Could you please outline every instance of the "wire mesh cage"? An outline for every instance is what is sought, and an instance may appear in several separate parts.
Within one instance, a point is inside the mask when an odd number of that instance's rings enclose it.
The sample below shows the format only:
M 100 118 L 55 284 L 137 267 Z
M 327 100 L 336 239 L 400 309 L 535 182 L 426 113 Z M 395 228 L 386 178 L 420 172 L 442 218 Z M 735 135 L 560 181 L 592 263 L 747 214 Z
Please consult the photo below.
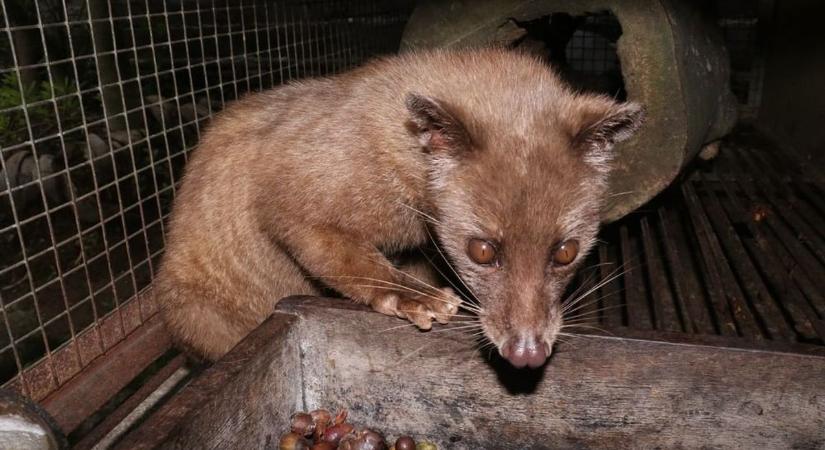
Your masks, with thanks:
M 150 285 L 164 247 L 164 223 L 188 157 L 209 119 L 225 105 L 248 92 L 270 88 L 292 79 L 338 72 L 377 54 L 396 52 L 404 24 L 414 6 L 411 0 L 314 1 L 115 0 L 0 0 L 0 256 L 0 382 L 41 400 L 154 315 L 156 308 L 150 296 L 137 295 Z M 549 17 L 524 25 L 528 40 L 542 41 L 551 61 L 581 87 L 624 97 L 621 70 L 615 47 L 622 31 L 616 17 L 606 11 L 579 16 Z M 761 84 L 761 58 L 756 52 L 761 11 L 754 7 L 725 8 L 722 1 L 716 14 L 731 56 L 734 90 L 743 109 L 758 107 Z
M 79 449 L 124 439 L 125 445 L 157 432 L 148 417 L 165 407 L 179 416 L 178 404 L 163 405 L 199 374 L 171 344 L 161 326 L 150 288 L 165 247 L 166 222 L 186 165 L 209 121 L 227 104 L 250 92 L 264 90 L 296 79 L 342 72 L 377 55 L 396 52 L 415 0 L 0 0 L 0 387 L 15 389 L 42 404 Z M 628 216 L 603 229 L 598 244 L 568 288 L 568 294 L 586 293 L 571 319 L 581 325 L 640 332 L 640 336 L 735 338 L 757 350 L 804 344 L 820 353 L 825 343 L 825 233 L 825 186 L 758 131 L 765 66 L 771 59 L 763 44 L 774 1 L 721 0 L 706 3 L 723 35 L 731 65 L 731 87 L 739 103 L 741 127 L 725 139 L 711 160 L 695 160 L 672 186 Z M 543 58 L 576 87 L 624 99 L 627 95 L 617 48 L 624 26 L 610 11 L 589 11 L 580 15 L 552 14 L 526 22 L 504 19 L 517 25 L 510 45 Z
M 371 0 L 352 2 L 339 1 L 101 0 L 1 0 L 0 17 L 0 199 L 0 382 L 41 400 L 154 315 L 156 308 L 150 295 L 138 295 L 149 286 L 164 248 L 164 223 L 188 157 L 209 119 L 225 105 L 248 92 L 270 88 L 292 79 L 341 71 L 377 54 L 395 52 L 411 5 L 403 1 Z

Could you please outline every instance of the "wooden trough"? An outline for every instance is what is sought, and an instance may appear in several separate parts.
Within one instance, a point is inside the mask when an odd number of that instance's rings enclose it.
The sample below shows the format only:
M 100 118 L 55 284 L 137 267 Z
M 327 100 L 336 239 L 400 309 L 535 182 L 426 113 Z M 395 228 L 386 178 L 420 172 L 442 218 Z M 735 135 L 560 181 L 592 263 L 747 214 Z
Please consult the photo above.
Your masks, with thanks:
M 157 448 L 200 449 L 210 448 L 259 449 L 275 448 L 292 412 L 320 407 L 349 410 L 352 423 L 380 430 L 392 437 L 405 433 L 437 443 L 440 449 L 643 448 L 823 448 L 825 444 L 825 351 L 820 347 L 764 343 L 757 346 L 738 338 L 701 337 L 617 328 L 609 334 L 582 335 L 558 346 L 549 364 L 536 371 L 515 370 L 499 359 L 487 360 L 469 337 L 457 332 L 420 332 L 396 320 L 339 300 L 295 296 L 281 301 L 277 312 L 220 361 L 203 372 L 121 441 L 118 448 L 139 449 Z

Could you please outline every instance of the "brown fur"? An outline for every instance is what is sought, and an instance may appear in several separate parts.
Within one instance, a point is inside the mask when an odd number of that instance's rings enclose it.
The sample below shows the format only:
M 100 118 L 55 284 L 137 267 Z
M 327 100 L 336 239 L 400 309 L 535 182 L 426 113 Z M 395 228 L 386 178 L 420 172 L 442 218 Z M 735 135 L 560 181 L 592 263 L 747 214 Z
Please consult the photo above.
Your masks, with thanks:
M 190 162 L 173 210 L 166 253 L 155 284 L 168 328 L 182 346 L 208 359 L 219 358 L 268 315 L 279 298 L 293 294 L 318 294 L 322 284 L 384 313 L 404 316 L 426 329 L 433 318 L 446 322 L 460 301 L 448 288 L 438 292 L 439 300 L 388 288 L 391 283 L 422 289 L 392 266 L 385 255 L 428 243 L 427 223 L 420 212 L 431 217 L 440 244 L 483 306 L 482 322 L 487 336 L 498 346 L 516 329 L 544 334 L 551 344 L 560 324 L 558 299 L 578 263 L 558 269 L 548 265 L 549 249 L 561 239 L 577 237 L 584 255 L 594 240 L 613 141 L 627 137 L 637 127 L 642 115 L 636 104 L 619 105 L 606 98 L 573 94 L 544 64 L 524 55 L 493 49 L 418 53 L 382 59 L 336 77 L 302 81 L 244 98 L 217 115 Z M 501 267 L 475 266 L 464 253 L 468 238 L 489 237 L 501 242 Z M 434 280 L 419 266 L 416 277 Z

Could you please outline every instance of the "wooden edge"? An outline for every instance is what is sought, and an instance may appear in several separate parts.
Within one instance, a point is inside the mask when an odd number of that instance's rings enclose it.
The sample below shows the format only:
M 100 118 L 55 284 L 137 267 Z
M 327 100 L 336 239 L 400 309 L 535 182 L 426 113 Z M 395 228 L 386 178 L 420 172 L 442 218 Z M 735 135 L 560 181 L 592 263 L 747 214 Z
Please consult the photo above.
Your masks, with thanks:
M 187 358 L 183 355 L 178 355 L 140 386 L 139 389 L 120 405 L 102 421 L 73 446 L 73 450 L 84 450 L 91 449 L 123 420 L 142 402 L 168 379 L 176 371 L 185 364 Z
M 654 341 L 680 345 L 706 346 L 724 348 L 755 351 L 786 353 L 815 356 L 825 356 L 825 347 L 814 345 L 775 341 L 759 340 L 750 340 L 745 338 L 726 336 L 692 334 L 655 330 L 641 330 L 627 327 L 613 326 L 600 331 L 570 332 L 582 336 L 598 336 L 626 340 Z M 369 306 L 355 303 L 344 299 L 307 296 L 290 296 L 279 301 L 276 310 L 298 313 L 302 310 L 320 308 L 361 311 L 374 314 L 381 314 L 372 310 Z M 439 325 L 434 323 L 434 329 L 438 329 Z
M 252 365 L 261 370 L 260 360 L 272 357 L 267 350 L 277 341 L 290 333 L 299 322 L 301 314 L 333 310 L 352 311 L 374 314 L 368 306 L 356 304 L 348 300 L 306 296 L 293 296 L 280 300 L 274 314 L 225 356 L 198 376 L 116 445 L 115 449 L 154 449 L 159 447 L 184 448 L 196 442 L 214 442 L 213 430 L 199 430 L 198 425 L 210 423 L 210 416 L 220 417 L 220 413 L 212 409 L 239 408 L 238 404 L 215 404 L 215 399 L 233 402 L 246 397 L 232 390 L 259 382 L 249 370 Z M 620 326 L 607 332 L 585 334 L 603 339 L 643 344 L 649 342 L 711 348 L 766 352 L 779 352 L 805 356 L 824 356 L 820 347 L 768 342 L 752 342 L 742 339 L 635 330 Z M 204 439 L 199 441 L 194 436 Z
M 151 363 L 159 357 L 171 347 L 171 339 L 158 315 L 154 315 L 120 342 L 95 359 L 89 366 L 58 390 L 48 396 L 41 402 L 44 407 L 54 418 L 63 431 L 68 434 L 108 401 Z
M 407 433 L 453 450 L 548 448 L 820 448 L 825 440 L 822 376 L 825 371 L 824 357 L 604 336 L 592 336 L 562 345 L 546 366 L 533 370 L 515 368 L 502 358 L 486 358 L 469 335 L 421 333 L 407 326 L 382 335 L 381 330 L 391 329 L 396 319 L 387 316 L 315 307 L 300 313 L 305 386 L 304 397 L 307 408 L 347 406 L 358 425 L 375 428 L 390 436 Z
M 290 331 L 298 319 L 295 315 L 276 311 L 272 316 L 252 332 L 227 354 L 207 369 L 144 421 L 139 427 L 125 436 L 114 448 L 127 450 L 153 449 L 169 442 L 186 416 L 204 406 L 211 397 L 243 372 L 248 361 L 260 355 L 262 350 L 274 340 Z

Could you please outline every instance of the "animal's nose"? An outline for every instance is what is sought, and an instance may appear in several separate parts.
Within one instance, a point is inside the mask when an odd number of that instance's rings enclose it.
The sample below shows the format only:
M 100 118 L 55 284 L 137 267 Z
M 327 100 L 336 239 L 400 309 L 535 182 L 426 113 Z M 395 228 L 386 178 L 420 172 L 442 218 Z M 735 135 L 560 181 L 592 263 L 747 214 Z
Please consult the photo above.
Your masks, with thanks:
M 533 368 L 537 368 L 544 364 L 546 360 L 550 355 L 550 347 L 544 340 L 533 336 L 516 336 L 511 338 L 504 344 L 500 350 L 501 355 L 517 368 L 522 368 L 526 366 Z

